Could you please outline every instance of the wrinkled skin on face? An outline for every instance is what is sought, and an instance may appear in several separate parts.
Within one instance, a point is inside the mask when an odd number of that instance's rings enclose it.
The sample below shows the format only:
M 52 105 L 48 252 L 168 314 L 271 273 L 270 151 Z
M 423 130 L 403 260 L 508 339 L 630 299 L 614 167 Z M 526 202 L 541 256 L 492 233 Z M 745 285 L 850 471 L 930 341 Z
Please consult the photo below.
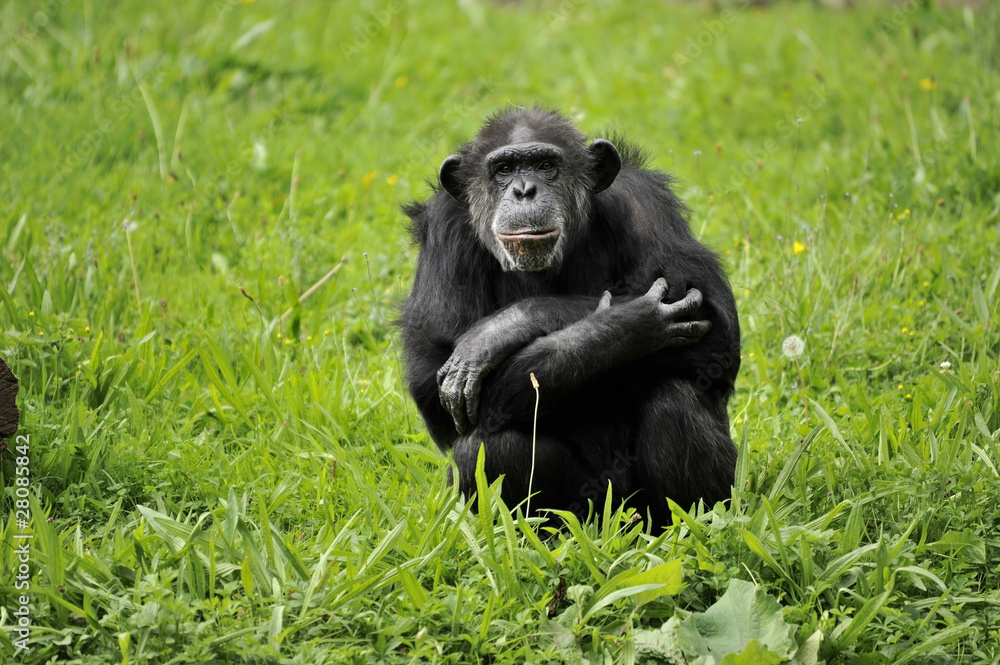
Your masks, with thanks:
M 461 155 L 451 155 L 441 166 L 439 177 L 443 189 L 460 201 L 467 202 L 481 240 L 496 257 L 505 270 L 533 272 L 559 268 L 566 247 L 566 238 L 586 231 L 578 227 L 589 215 L 590 197 L 612 185 L 621 167 L 621 158 L 612 142 L 601 139 L 590 144 L 581 156 L 579 146 L 563 147 L 551 142 L 535 140 L 537 132 L 525 127 L 516 127 L 509 135 L 511 142 L 491 150 L 481 158 L 483 168 L 474 178 L 464 171 L 468 161 Z
M 562 152 L 556 146 L 542 143 L 528 143 L 506 146 L 487 155 L 486 164 L 500 199 L 491 226 L 505 253 L 505 257 L 515 270 L 534 271 L 548 269 L 559 254 L 559 244 L 565 222 L 560 209 L 557 191 L 553 187 L 558 178 Z

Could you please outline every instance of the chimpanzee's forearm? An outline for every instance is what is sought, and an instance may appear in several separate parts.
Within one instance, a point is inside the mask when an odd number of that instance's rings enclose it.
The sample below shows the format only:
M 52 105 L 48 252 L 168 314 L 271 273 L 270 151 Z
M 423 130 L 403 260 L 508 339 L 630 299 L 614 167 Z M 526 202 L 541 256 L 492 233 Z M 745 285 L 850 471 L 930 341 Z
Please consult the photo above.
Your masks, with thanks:
M 546 392 L 567 392 L 582 385 L 593 377 L 627 361 L 637 353 L 625 343 L 612 317 L 600 312 L 545 336 L 537 338 L 509 358 L 486 377 L 482 384 L 480 424 L 488 431 L 496 431 L 511 421 L 530 417 L 535 405 L 535 393 L 530 381 L 530 374 L 534 374 L 540 385 L 541 394 L 540 409 L 543 413 L 549 403 L 543 398 Z
M 490 364 L 496 366 L 512 354 L 537 338 L 562 329 L 584 318 L 596 309 L 598 298 L 594 296 L 563 295 L 525 298 L 481 319 L 471 326 L 456 342 L 456 348 L 463 344 L 477 348 L 492 360 Z
M 452 415 L 456 433 L 465 433 L 470 426 L 478 422 L 480 389 L 482 380 L 510 356 L 535 340 L 561 329 L 585 317 L 594 310 L 597 298 L 583 296 L 547 296 L 526 298 L 478 321 L 459 337 L 451 354 L 438 370 L 436 375 L 441 405 Z
M 407 370 L 410 390 L 434 440 L 443 449 L 450 448 L 459 432 L 451 414 L 444 407 L 439 396 L 440 385 L 446 383 L 449 369 L 457 376 L 470 369 L 484 373 L 499 365 L 511 355 L 537 338 L 563 328 L 591 313 L 597 306 L 598 298 L 589 296 L 543 296 L 523 299 L 476 322 L 452 344 L 445 346 L 446 342 L 432 343 L 429 335 L 413 333 L 404 338 L 410 360 Z

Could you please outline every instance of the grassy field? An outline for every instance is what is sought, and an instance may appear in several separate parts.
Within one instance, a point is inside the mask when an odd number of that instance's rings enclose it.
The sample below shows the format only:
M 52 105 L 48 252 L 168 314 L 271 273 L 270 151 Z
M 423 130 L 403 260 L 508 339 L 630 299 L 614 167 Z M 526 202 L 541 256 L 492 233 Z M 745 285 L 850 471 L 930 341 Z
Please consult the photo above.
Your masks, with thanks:
M 0 454 L 0 661 L 32 663 L 397 662 L 997 663 L 1000 643 L 1000 8 L 938 11 L 923 1 L 834 12 L 802 1 L 761 8 L 633 2 L 239 2 L 117 3 L 13 0 L 0 8 L 0 352 L 20 378 L 21 432 Z M 673 528 L 651 534 L 619 511 L 542 539 L 484 483 L 470 508 L 447 484 L 447 462 L 430 441 L 401 381 L 400 346 L 391 321 L 410 284 L 415 257 L 399 206 L 427 194 L 438 165 L 496 107 L 537 102 L 565 110 L 588 132 L 618 128 L 648 148 L 656 165 L 677 175 L 698 236 L 725 257 L 744 330 L 743 367 L 730 413 L 741 454 L 733 505 L 676 513 Z M 805 341 L 800 357 L 783 355 L 783 341 L 794 334 Z

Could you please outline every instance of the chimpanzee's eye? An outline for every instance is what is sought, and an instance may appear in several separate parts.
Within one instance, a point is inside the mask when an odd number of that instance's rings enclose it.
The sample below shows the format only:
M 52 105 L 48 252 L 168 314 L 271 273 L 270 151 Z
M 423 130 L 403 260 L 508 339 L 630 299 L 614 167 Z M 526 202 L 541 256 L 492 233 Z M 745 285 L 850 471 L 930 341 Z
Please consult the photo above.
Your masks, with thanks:
M 497 173 L 504 175 L 510 175 L 513 171 L 512 166 L 508 163 L 501 163 L 497 168 Z
M 550 171 L 555 167 L 551 161 L 545 161 L 540 164 L 540 170 L 545 171 Z

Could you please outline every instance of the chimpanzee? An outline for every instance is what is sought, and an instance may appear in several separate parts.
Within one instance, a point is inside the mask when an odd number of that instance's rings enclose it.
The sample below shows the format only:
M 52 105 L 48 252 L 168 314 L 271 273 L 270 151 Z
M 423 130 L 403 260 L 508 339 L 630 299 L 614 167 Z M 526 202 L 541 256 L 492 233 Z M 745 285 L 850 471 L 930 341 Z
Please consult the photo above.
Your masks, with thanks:
M 583 134 L 558 112 L 537 108 L 504 110 L 489 119 L 474 139 L 441 164 L 437 189 L 428 201 L 405 206 L 419 254 L 414 285 L 400 315 L 410 391 L 434 440 L 443 451 L 453 449 L 460 491 L 472 495 L 478 450 L 485 445 L 485 472 L 491 482 L 503 474 L 502 498 L 511 507 L 528 496 L 536 396 L 529 374 L 540 383 L 532 506 L 588 514 L 588 499 L 603 500 L 610 480 L 615 496 L 626 501 L 654 526 L 670 524 L 667 496 L 686 509 L 701 499 L 709 505 L 730 498 L 737 453 L 730 434 L 727 406 L 740 365 L 739 325 L 732 290 L 715 254 L 692 237 L 684 208 L 671 189 L 671 177 L 647 167 L 639 148 L 598 138 L 588 145 Z

